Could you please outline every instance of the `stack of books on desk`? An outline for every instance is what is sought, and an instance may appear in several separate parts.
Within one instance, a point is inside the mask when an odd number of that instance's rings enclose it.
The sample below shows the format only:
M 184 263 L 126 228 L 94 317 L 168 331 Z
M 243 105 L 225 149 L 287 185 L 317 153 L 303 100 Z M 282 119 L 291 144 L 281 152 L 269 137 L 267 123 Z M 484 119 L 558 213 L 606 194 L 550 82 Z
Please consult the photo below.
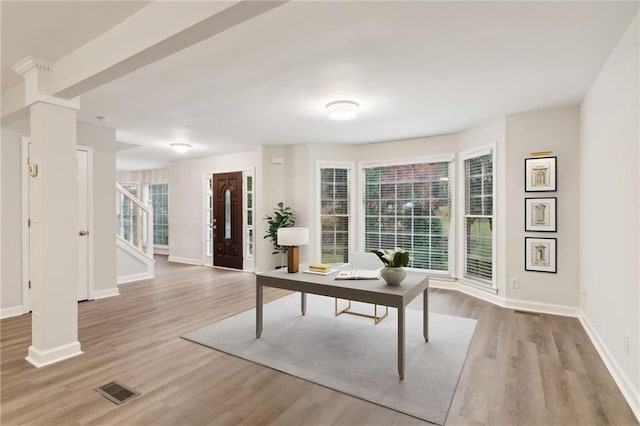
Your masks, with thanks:
M 303 272 L 307 273 L 323 275 L 328 275 L 334 272 L 337 272 L 337 270 L 334 270 L 331 265 L 325 264 L 321 264 L 313 263 L 309 265 L 308 269 Z

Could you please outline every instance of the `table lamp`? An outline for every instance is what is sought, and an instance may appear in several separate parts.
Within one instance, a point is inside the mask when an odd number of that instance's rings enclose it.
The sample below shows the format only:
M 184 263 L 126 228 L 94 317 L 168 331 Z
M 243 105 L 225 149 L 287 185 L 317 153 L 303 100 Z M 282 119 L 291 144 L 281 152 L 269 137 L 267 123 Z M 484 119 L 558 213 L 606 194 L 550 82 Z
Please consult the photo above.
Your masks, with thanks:
M 299 254 L 298 245 L 305 245 L 309 243 L 309 228 L 301 227 L 286 227 L 284 228 L 279 228 L 277 235 L 277 243 L 278 245 L 287 247 L 288 269 L 288 273 L 293 273 L 298 272 L 299 266 Z

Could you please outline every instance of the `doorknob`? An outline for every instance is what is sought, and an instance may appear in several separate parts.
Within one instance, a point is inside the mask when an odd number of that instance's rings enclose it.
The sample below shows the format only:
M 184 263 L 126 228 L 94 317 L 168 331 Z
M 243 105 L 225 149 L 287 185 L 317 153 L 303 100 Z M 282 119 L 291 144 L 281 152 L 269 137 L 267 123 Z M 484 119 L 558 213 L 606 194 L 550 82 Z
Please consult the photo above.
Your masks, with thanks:
M 82 236 L 84 236 L 89 235 L 89 231 L 88 230 L 86 231 L 82 230 L 84 231 L 79 231 L 79 235 Z

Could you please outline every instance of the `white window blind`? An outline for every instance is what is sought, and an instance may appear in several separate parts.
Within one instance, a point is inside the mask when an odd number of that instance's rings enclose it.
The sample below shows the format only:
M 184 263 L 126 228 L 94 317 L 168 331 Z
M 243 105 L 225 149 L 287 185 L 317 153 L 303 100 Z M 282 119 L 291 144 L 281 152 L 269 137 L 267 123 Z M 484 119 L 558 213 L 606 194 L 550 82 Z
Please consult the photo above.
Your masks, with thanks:
M 409 267 L 442 272 L 449 272 L 449 238 L 451 201 L 450 180 L 450 162 L 436 162 L 432 163 L 406 164 L 365 168 L 364 210 L 365 250 L 402 248 L 408 250 L 411 255 Z
M 321 232 L 321 262 L 326 263 L 348 263 L 350 220 L 350 196 L 349 191 L 350 183 L 350 169 L 344 168 L 320 167 L 320 210 Z
M 493 164 L 492 154 L 486 154 L 464 160 L 465 180 L 465 204 L 464 227 L 465 253 L 464 276 L 481 280 L 491 283 L 493 282 Z

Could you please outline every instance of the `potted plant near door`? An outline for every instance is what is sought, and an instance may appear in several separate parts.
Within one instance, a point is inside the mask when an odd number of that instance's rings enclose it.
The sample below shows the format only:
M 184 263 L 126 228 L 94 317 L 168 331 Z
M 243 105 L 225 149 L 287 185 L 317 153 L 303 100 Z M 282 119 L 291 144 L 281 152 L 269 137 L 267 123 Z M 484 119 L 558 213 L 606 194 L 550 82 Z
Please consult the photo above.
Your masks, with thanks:
M 281 257 L 281 263 L 280 268 L 284 267 L 284 255 L 287 251 L 287 247 L 278 245 L 277 242 L 278 229 L 288 227 L 293 227 L 295 224 L 295 217 L 290 207 L 285 207 L 284 202 L 278 202 L 276 207 L 274 210 L 272 215 L 266 215 L 264 220 L 266 220 L 268 225 L 267 232 L 263 238 L 270 240 L 274 248 L 272 254 L 276 254 L 280 253 Z

